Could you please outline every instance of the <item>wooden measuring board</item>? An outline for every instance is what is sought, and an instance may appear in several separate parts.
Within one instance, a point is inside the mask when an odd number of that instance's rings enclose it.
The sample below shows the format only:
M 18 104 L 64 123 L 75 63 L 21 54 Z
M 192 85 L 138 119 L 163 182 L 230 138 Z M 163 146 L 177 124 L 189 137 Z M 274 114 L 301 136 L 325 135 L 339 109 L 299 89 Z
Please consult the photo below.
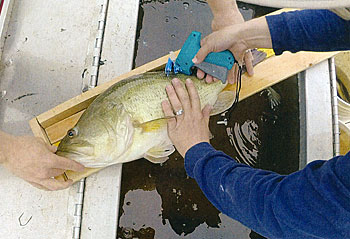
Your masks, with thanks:
M 83 112 L 98 95 L 117 82 L 134 75 L 140 74 L 149 71 L 156 71 L 164 68 L 169 56 L 167 55 L 135 69 L 91 90 L 71 99 L 36 117 L 29 122 L 35 136 L 43 138 L 47 143 L 54 144 L 61 140 L 69 129 L 73 127 L 79 119 Z M 251 78 L 246 74 L 242 76 L 242 87 L 240 95 L 240 101 L 268 87 L 278 83 L 304 70 L 337 54 L 337 52 L 320 53 L 306 52 L 301 52 L 294 54 L 286 52 L 280 56 L 272 56 L 261 63 L 254 68 L 255 74 Z M 102 169 L 100 168 L 93 169 L 87 168 L 84 172 L 80 173 L 71 172 L 71 171 L 66 172 L 67 176 L 75 182 L 94 173 Z M 231 87 L 235 87 L 233 84 Z

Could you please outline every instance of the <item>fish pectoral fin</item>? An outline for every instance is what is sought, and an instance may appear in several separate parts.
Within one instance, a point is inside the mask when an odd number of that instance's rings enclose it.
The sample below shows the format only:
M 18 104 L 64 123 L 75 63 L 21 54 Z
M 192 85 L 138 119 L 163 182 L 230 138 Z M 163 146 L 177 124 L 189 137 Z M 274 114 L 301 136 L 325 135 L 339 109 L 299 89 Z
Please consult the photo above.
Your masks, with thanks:
M 144 158 L 151 162 L 155 164 L 160 164 L 165 162 L 170 158 L 168 157 L 157 158 L 147 155 L 145 155 Z
M 172 154 L 175 150 L 175 147 L 171 144 L 163 146 L 158 146 L 154 147 L 147 151 L 143 158 L 145 158 L 150 161 L 150 162 L 160 164 L 158 163 L 163 163 L 169 159 L 169 157 L 168 156 Z
M 217 100 L 215 103 L 211 112 L 211 116 L 219 114 L 229 109 L 232 105 L 235 99 L 235 93 L 231 91 L 222 91 L 218 96 Z
M 139 124 L 136 126 L 142 128 L 142 131 L 145 132 L 151 132 L 158 131 L 167 126 L 167 120 L 165 119 L 156 119 L 158 120 L 154 120 L 140 124 Z

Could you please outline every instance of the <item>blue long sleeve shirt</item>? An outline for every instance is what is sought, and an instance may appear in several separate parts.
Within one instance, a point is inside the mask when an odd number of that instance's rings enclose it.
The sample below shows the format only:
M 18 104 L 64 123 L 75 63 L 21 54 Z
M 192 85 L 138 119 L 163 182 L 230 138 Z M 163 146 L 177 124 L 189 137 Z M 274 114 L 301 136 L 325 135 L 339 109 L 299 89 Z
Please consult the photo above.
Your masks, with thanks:
M 273 48 L 277 56 L 284 51 L 298 52 L 299 51 L 325 51 L 350 50 L 350 21 L 347 21 L 341 18 L 331 11 L 325 10 L 305 10 L 301 11 L 288 12 L 277 15 L 265 16 L 269 27 Z
M 271 238 L 291 238 L 295 239 L 326 238 L 350 238 L 350 152 L 345 156 L 340 156 L 327 161 L 316 161 L 309 164 L 302 170 L 286 176 L 269 171 L 252 168 L 246 165 L 238 163 L 222 152 L 215 150 L 209 143 L 201 143 L 192 147 L 185 155 L 185 168 L 188 175 L 196 180 L 201 189 L 212 204 L 220 211 L 266 237 Z
M 336 157 L 328 161 L 316 161 L 309 164 L 302 170 L 289 175 L 280 175 L 276 173 L 252 168 L 237 162 L 223 153 L 215 150 L 209 143 L 201 143 L 194 146 L 185 154 L 185 168 L 188 175 L 196 180 L 202 190 L 211 203 L 222 212 L 268 238 L 291 238 L 295 239 L 312 238 L 350 238 L 350 153 L 344 156 Z M 292 52 L 303 51 L 329 51 L 350 49 L 350 22 L 342 19 L 332 12 L 325 10 L 303 10 L 266 17 L 272 39 L 274 51 L 278 55 L 287 50 Z

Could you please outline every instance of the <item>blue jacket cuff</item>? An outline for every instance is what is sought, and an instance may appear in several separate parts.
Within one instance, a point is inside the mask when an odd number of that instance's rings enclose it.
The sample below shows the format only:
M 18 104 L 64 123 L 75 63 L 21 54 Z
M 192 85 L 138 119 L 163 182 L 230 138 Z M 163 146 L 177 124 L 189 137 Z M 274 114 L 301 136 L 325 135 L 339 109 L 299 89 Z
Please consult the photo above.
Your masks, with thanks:
M 283 17 L 283 13 L 278 15 L 274 15 L 268 16 L 265 17 L 267 21 L 271 37 L 272 42 L 272 46 L 275 53 L 275 55 L 281 55 L 285 49 L 283 49 L 285 39 L 287 38 L 288 40 L 288 33 L 289 32 L 282 28 L 286 28 L 285 22 Z
M 186 152 L 185 157 L 185 169 L 188 175 L 189 176 L 193 178 L 193 173 L 196 162 L 204 157 L 209 153 L 215 151 L 216 151 L 210 144 L 206 142 L 203 142 L 193 146 Z

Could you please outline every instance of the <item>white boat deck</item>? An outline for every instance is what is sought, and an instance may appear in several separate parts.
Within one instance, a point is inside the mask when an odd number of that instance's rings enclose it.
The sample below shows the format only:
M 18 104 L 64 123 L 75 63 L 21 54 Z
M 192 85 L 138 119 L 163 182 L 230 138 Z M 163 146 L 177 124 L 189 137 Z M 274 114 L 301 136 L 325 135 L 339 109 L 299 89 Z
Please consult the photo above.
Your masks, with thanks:
M 7 132 L 18 135 L 31 134 L 28 122 L 32 118 L 81 93 L 83 85 L 93 72 L 92 65 L 95 41 L 98 34 L 98 23 L 102 7 L 108 1 L 100 0 L 93 1 L 75 0 L 49 1 L 32 0 L 12 1 L 13 5 L 9 12 L 10 16 L 1 62 L 0 90 L 7 93 L 2 99 L 0 107 L 1 129 Z M 10 239 L 15 238 L 48 238 L 52 239 L 65 238 L 79 238 L 79 234 L 73 235 L 73 228 L 79 224 L 79 219 L 76 215 L 82 214 L 75 209 L 79 199 L 79 183 L 69 189 L 57 192 L 46 192 L 37 189 L 20 179 L 13 176 L 0 166 L 0 194 L 3 195 L 0 204 L 0 238 Z M 102 54 L 102 59 L 106 60 L 104 65 L 100 67 L 99 84 L 131 70 L 133 58 L 138 9 L 138 0 L 120 1 L 109 1 L 108 8 L 108 14 Z M 121 166 L 114 166 L 88 178 L 85 189 L 81 238 L 116 238 L 116 232 L 118 209 L 118 199 L 121 170 Z M 29 95 L 19 99 L 19 96 Z
M 100 84 L 130 70 L 132 66 L 139 2 L 135 0 L 124 1 L 118 0 L 113 1 L 103 0 L 90 1 L 78 0 L 71 1 L 67 0 L 56 1 L 28 0 L 12 1 L 13 5 L 9 12 L 9 22 L 1 58 L 0 90 L 7 94 L 1 99 L 0 110 L 0 126 L 3 131 L 18 135 L 32 133 L 27 122 L 32 118 L 77 95 L 95 72 L 93 66 L 93 56 L 97 53 L 94 49 L 96 38 L 98 34 L 98 23 L 101 19 L 102 5 L 108 3 L 107 18 L 101 59 L 105 63 L 100 68 L 98 74 Z M 83 206 L 79 207 L 79 183 L 69 189 L 57 192 L 47 192 L 38 190 L 22 180 L 13 176 L 0 166 L 0 225 L 0 238 L 12 239 L 19 238 L 23 239 L 42 238 L 58 239 L 65 238 L 116 238 L 119 203 L 119 193 L 121 177 L 121 166 L 115 165 L 87 178 L 85 184 Z M 306 72 L 306 92 L 308 114 L 305 117 L 308 130 L 306 136 L 308 140 L 307 157 L 328 159 L 332 154 L 332 122 L 328 67 L 328 63 L 321 63 Z M 81 230 L 74 228 L 80 225 L 81 214 Z M 312 94 L 312 100 L 308 99 Z

